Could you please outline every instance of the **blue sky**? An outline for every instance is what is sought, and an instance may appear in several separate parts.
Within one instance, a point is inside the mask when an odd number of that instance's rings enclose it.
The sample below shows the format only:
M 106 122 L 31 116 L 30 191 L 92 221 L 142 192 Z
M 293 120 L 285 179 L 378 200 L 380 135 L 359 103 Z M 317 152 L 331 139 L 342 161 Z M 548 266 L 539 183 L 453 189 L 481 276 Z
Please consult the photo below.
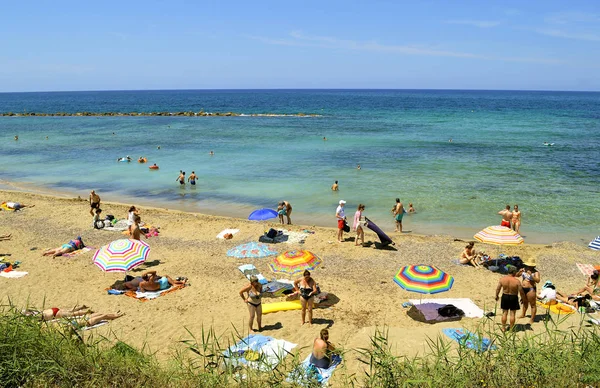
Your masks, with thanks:
M 154 89 L 276 88 L 401 88 L 460 89 L 600 90 L 600 1 L 370 1 L 332 0 L 310 1 L 139 1 L 129 0 L 96 2 L 60 1 L 4 2 L 0 16 L 0 92 L 22 91 Z

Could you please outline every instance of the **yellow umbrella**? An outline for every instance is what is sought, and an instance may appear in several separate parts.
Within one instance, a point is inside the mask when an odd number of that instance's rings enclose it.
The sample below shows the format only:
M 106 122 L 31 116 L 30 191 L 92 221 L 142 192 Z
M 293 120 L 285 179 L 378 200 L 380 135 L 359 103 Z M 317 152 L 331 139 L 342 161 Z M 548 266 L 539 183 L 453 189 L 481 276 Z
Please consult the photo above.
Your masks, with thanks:
M 319 266 L 322 262 L 320 258 L 310 251 L 298 250 L 293 250 L 291 251 L 287 251 L 277 256 L 269 265 L 273 272 L 286 273 L 290 275 L 294 275 L 305 270 L 312 270 Z
M 497 245 L 519 245 L 524 243 L 524 239 L 518 233 L 507 227 L 494 225 L 486 228 L 474 235 L 474 238 L 480 242 L 485 243 Z

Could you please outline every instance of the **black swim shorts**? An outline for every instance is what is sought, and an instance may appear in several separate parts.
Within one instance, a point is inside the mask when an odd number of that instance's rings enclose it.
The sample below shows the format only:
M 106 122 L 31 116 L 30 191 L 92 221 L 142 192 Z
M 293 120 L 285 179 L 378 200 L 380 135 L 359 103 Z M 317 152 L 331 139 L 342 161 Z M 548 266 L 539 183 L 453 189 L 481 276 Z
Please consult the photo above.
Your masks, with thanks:
M 521 309 L 520 308 L 519 300 L 517 295 L 503 294 L 501 300 L 501 309 L 504 310 L 509 310 L 513 311 Z
M 90 205 L 92 209 L 96 209 L 99 208 L 100 204 L 101 203 L 95 202 L 91 202 Z

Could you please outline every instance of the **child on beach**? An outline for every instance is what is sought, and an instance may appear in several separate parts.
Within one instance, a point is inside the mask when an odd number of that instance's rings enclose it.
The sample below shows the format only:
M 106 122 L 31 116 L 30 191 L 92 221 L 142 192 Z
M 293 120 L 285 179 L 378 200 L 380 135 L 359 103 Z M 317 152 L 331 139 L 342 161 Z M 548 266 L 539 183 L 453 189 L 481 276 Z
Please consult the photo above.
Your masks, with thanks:
M 96 214 L 94 215 L 93 222 L 93 228 L 97 229 L 101 229 L 105 226 L 104 222 L 100 217 L 102 210 L 98 208 L 97 210 L 96 208 Z
M 284 224 L 284 217 L 286 214 L 286 207 L 284 203 L 283 202 L 279 202 L 277 210 L 279 219 L 281 224 Z

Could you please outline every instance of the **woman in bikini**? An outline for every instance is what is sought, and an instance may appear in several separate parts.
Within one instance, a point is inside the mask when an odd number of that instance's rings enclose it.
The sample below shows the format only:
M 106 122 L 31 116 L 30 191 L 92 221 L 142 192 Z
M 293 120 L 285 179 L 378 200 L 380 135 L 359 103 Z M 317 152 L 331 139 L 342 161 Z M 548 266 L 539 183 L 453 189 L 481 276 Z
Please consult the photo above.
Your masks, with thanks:
M 309 362 L 313 365 L 319 368 L 328 369 L 331 365 L 332 358 L 332 354 L 335 350 L 335 347 L 329 341 L 329 333 L 327 329 L 322 329 L 320 332 L 320 338 L 315 338 L 313 345 L 313 350 Z
M 573 294 L 578 295 L 583 295 L 587 294 L 591 296 L 592 299 L 596 300 L 600 300 L 600 274 L 598 270 L 594 270 L 588 279 L 585 286 Z
M 68 241 L 69 243 L 64 244 L 59 247 L 45 251 L 42 256 L 47 256 L 51 255 L 53 258 L 59 256 L 81 249 L 85 247 L 81 238 L 79 235 L 76 239 Z
M 512 218 L 511 222 L 512 228 L 515 232 L 520 233 L 521 215 L 521 213 L 517 204 L 514 204 L 514 209 L 512 213 Z
M 307 308 L 308 308 L 308 321 L 309 325 L 312 325 L 312 312 L 314 301 L 314 297 L 318 292 L 316 283 L 308 270 L 304 270 L 303 277 L 294 281 L 294 290 L 300 293 L 300 299 L 302 307 L 302 325 L 305 325 L 305 320 Z
M 258 331 L 262 330 L 261 320 L 262 318 L 262 301 L 261 303 L 262 286 L 259 282 L 257 276 L 251 276 L 249 284 L 240 290 L 239 294 L 246 304 L 247 304 L 249 313 L 249 327 L 250 331 L 254 331 L 252 325 L 256 315 L 256 319 L 258 327 Z M 245 292 L 247 295 L 246 297 Z
M 67 318 L 76 318 L 78 326 L 93 326 L 103 321 L 114 320 L 124 315 L 124 313 L 110 314 L 94 312 L 86 306 L 75 307 L 70 309 L 59 308 L 53 307 L 55 308 L 44 309 L 43 311 L 29 310 L 24 310 L 23 314 L 27 316 L 35 316 L 40 315 L 43 321 L 52 321 L 56 319 Z
M 475 268 L 479 268 L 480 267 L 476 260 L 477 256 L 476 252 L 474 250 L 474 242 L 470 242 L 465 248 L 461 254 L 461 256 L 459 260 L 460 264 L 470 264 L 474 266 Z
M 521 276 L 523 290 L 526 296 L 526 300 L 523 302 L 522 313 L 518 318 L 524 318 L 526 314 L 528 307 L 531 307 L 531 316 L 530 323 L 533 325 L 537 310 L 536 306 L 537 296 L 537 283 L 539 283 L 541 278 L 539 273 L 536 268 L 535 260 L 531 259 L 530 261 L 524 263 L 525 266 L 518 275 Z

